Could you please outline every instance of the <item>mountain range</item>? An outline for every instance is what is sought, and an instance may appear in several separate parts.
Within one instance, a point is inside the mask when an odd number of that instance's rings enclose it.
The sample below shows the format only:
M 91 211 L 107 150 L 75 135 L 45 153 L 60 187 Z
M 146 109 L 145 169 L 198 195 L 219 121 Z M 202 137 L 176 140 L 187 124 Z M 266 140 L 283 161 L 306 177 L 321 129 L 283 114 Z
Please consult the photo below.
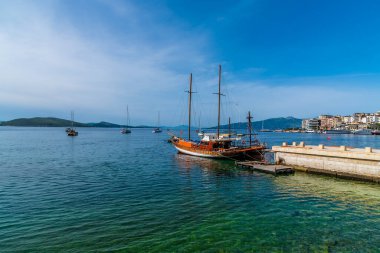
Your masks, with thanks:
M 261 121 L 256 121 L 252 122 L 252 128 L 255 130 L 267 129 L 269 130 L 284 129 L 301 128 L 302 123 L 302 119 L 300 119 L 292 117 L 280 117 L 278 118 L 272 118 Z M 246 129 L 249 123 L 245 122 L 239 122 L 237 123 L 232 123 L 231 125 L 231 129 Z M 228 129 L 228 124 L 226 125 L 221 125 L 220 128 L 223 129 Z M 217 128 L 216 126 L 211 128 L 213 129 Z
M 71 126 L 71 122 L 72 121 L 53 117 L 36 117 L 32 118 L 21 118 L 8 121 L 0 122 L 0 126 L 14 126 L 37 127 L 67 127 Z M 256 121 L 252 122 L 252 126 L 254 130 L 259 130 L 263 128 L 273 130 L 278 129 L 299 128 L 301 127 L 302 119 L 298 119 L 293 117 L 282 117 L 278 118 L 273 118 L 262 121 Z M 120 128 L 126 126 L 117 124 L 102 121 L 97 123 L 85 123 L 75 122 L 73 123 L 75 127 L 90 127 L 113 128 Z M 247 128 L 247 122 L 239 122 L 237 123 L 232 123 L 231 126 L 232 129 L 243 129 Z M 139 126 L 130 126 L 133 128 L 153 128 L 153 126 L 148 126 L 143 125 Z M 184 125 L 180 125 L 182 126 L 168 127 L 177 129 L 188 128 Z M 221 125 L 221 129 L 228 129 L 228 125 Z M 208 129 L 213 129 L 217 126 Z

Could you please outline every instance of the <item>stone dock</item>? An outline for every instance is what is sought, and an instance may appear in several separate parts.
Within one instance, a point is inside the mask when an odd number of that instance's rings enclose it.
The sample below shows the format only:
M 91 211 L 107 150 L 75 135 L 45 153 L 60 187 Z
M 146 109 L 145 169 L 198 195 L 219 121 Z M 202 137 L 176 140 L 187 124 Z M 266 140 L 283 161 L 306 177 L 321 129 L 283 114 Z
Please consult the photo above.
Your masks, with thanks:
M 297 170 L 301 170 L 307 172 L 332 175 L 336 177 L 365 180 L 380 183 L 380 149 L 372 149 L 371 147 L 361 148 L 356 148 L 344 146 L 325 146 L 322 144 L 315 146 L 307 145 L 303 142 L 297 143 L 293 142 L 291 146 L 284 142 L 281 146 L 273 146 L 272 150 L 275 154 L 275 160 L 277 164 L 291 165 Z

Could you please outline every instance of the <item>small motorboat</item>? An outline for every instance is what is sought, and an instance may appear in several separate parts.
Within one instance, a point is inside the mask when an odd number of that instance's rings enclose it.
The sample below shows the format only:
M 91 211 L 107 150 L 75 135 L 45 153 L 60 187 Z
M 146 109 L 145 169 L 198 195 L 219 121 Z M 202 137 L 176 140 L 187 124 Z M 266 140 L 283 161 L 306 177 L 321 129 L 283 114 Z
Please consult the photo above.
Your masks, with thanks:
M 380 135 L 380 130 L 373 130 L 372 133 L 372 135 Z

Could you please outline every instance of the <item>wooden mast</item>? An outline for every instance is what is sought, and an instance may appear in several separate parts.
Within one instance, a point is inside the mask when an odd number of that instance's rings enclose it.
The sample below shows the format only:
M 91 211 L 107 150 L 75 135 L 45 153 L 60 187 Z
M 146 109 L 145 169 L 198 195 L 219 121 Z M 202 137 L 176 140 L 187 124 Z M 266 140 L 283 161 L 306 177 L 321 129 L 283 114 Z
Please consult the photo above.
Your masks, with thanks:
M 248 113 L 248 118 L 247 116 L 248 121 L 248 125 L 249 137 L 249 142 L 251 148 L 252 145 L 252 130 L 251 121 L 252 117 L 250 111 Z
M 220 133 L 220 108 L 221 100 L 221 96 L 223 96 L 225 95 L 221 93 L 221 65 L 219 65 L 219 74 L 218 89 L 218 93 L 214 93 L 212 94 L 217 94 L 218 96 L 218 122 L 217 135 L 217 139 L 219 139 Z
M 191 137 L 191 109 L 192 93 L 193 93 L 192 90 L 192 73 L 190 73 L 189 84 L 189 91 L 187 91 L 189 94 L 189 106 L 188 123 L 188 138 L 190 141 Z
M 71 111 L 71 122 L 72 128 L 73 130 L 74 122 L 73 124 L 74 120 L 74 111 Z
M 126 127 L 128 130 L 129 122 L 129 115 L 128 104 L 127 107 L 127 123 Z
M 230 118 L 229 116 L 228 127 L 228 136 L 230 139 L 231 135 L 231 125 Z
M 218 90 L 218 124 L 217 135 L 217 139 L 219 139 L 220 131 L 220 97 L 221 93 L 220 93 L 221 77 L 221 65 L 219 65 L 219 73 Z

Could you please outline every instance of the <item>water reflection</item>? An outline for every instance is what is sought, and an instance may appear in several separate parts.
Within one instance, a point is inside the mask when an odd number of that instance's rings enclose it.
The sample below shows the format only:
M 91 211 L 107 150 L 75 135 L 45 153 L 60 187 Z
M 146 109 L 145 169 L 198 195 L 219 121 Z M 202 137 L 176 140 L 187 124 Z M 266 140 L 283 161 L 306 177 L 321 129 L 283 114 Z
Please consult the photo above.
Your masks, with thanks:
M 174 157 L 176 163 L 179 169 L 187 171 L 192 169 L 199 168 L 206 173 L 209 174 L 217 175 L 232 176 L 236 175 L 238 171 L 235 168 L 234 161 L 224 160 L 212 159 L 192 156 L 178 153 Z

